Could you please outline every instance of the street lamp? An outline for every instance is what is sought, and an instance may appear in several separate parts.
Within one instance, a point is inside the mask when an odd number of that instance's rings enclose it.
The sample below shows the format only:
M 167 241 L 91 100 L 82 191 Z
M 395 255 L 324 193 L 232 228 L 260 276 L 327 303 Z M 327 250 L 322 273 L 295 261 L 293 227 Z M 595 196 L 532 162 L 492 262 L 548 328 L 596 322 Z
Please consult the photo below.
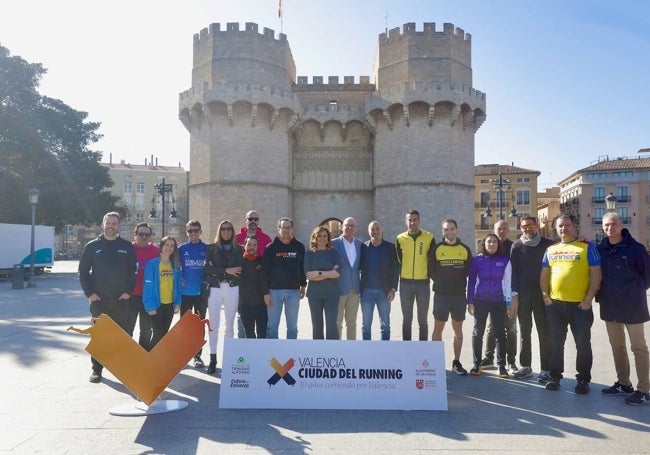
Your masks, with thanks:
M 503 178 L 500 172 L 497 179 L 490 179 L 490 183 L 494 186 L 495 190 L 496 190 L 499 213 L 499 220 L 503 220 L 503 205 L 505 201 L 505 188 L 506 190 L 510 188 L 511 180 L 506 178 Z M 492 216 L 492 214 L 489 205 L 485 211 L 483 217 L 488 218 Z
M 608 196 L 605 197 L 605 200 L 607 212 L 615 212 L 616 208 L 617 198 L 610 192 Z
M 161 206 L 162 214 L 161 218 L 162 226 L 162 233 L 161 238 L 164 238 L 165 234 L 165 212 L 166 194 L 170 192 L 173 202 L 173 185 L 170 183 L 165 183 L 165 178 L 163 178 L 161 183 L 154 185 L 155 191 L 161 196 L 162 202 Z M 171 218 L 177 218 L 177 213 L 174 205 L 172 202 L 172 207 L 171 214 L 168 216 Z M 150 218 L 156 218 L 157 216 L 155 208 L 152 203 L 152 208 L 150 212 Z
M 29 197 L 29 201 L 31 205 L 31 235 L 30 258 L 30 274 L 27 288 L 35 288 L 36 286 L 34 279 L 35 271 L 34 272 L 35 260 L 35 216 L 36 208 L 38 201 L 39 193 L 39 189 L 33 188 L 28 191 Z

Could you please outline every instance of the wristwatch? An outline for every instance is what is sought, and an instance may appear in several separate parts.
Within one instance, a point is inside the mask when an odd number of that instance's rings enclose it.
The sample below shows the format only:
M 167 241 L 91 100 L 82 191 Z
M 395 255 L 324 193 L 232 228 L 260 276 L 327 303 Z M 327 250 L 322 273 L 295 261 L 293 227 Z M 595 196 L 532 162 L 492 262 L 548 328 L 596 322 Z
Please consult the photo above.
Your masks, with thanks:
M 512 291 L 511 295 L 514 297 L 514 296 L 518 296 L 519 295 L 517 291 Z

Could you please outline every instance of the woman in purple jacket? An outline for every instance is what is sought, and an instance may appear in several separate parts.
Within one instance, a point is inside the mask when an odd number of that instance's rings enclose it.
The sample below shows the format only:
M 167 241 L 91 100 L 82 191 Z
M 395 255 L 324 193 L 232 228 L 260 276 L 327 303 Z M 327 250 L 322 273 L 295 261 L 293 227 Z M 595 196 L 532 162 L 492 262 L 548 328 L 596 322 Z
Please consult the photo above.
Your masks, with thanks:
M 502 378 L 510 377 L 505 366 L 506 360 L 505 320 L 507 311 L 511 298 L 511 265 L 508 257 L 499 255 L 499 238 L 491 232 L 483 238 L 479 248 L 479 254 L 473 258 L 472 264 L 469 276 L 467 297 L 468 303 L 468 312 L 474 316 L 474 327 L 472 335 L 473 361 L 473 367 L 470 371 L 470 375 L 479 376 L 482 372 L 480 366 L 484 331 L 488 314 L 491 315 L 496 340 L 497 353 L 498 375 Z

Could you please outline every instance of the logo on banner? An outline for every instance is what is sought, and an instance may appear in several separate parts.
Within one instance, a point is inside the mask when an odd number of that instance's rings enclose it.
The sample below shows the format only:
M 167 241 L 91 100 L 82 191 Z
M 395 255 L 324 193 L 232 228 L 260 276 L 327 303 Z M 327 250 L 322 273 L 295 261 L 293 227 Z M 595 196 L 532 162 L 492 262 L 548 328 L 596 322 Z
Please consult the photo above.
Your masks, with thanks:
M 231 370 L 232 374 L 239 375 L 249 375 L 251 372 L 251 368 L 244 357 L 242 355 L 236 359 L 236 363 L 231 365 Z
M 290 358 L 285 364 L 280 364 L 275 358 L 271 358 L 270 364 L 272 368 L 276 372 L 266 381 L 271 387 L 281 380 L 284 380 L 288 385 L 293 386 L 295 385 L 296 381 L 288 372 L 294 367 L 295 363 L 294 359 Z
M 435 389 L 437 386 L 437 370 L 431 366 L 429 361 L 425 358 L 421 363 L 421 368 L 415 368 L 415 374 L 416 378 L 415 381 L 415 385 L 418 390 L 425 390 Z

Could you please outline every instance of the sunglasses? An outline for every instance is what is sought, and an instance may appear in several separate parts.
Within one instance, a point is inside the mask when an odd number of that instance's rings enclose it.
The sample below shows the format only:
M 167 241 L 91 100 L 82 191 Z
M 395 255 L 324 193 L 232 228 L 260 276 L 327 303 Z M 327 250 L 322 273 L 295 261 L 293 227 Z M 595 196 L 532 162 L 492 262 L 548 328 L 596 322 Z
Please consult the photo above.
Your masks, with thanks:
M 187 229 L 186 233 L 192 234 L 199 233 L 200 229 Z
M 233 228 L 231 227 L 223 227 L 219 230 L 224 231 L 233 231 Z
M 257 221 L 255 222 L 259 221 L 259 218 L 258 217 L 250 217 L 246 219 L 249 221 Z
M 152 235 L 151 233 L 139 232 L 137 232 L 137 236 L 142 237 L 151 237 Z

